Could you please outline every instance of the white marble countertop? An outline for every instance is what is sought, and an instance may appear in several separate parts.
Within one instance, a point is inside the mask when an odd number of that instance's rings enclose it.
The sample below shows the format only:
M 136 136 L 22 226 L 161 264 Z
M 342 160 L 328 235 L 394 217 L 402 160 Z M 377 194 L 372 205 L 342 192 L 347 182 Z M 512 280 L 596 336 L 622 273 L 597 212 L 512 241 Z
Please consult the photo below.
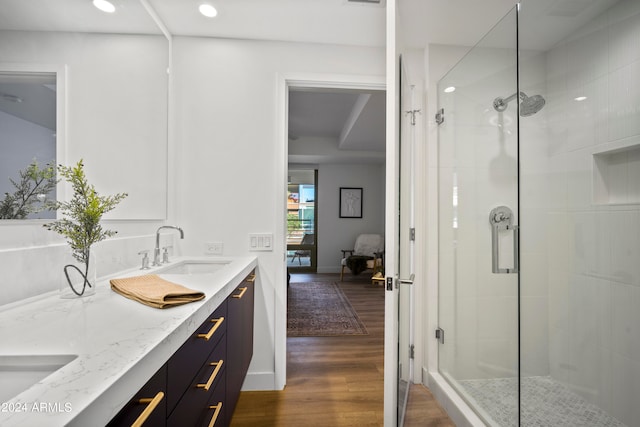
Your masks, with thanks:
M 115 293 L 111 290 L 108 282 L 109 278 L 153 274 L 165 266 L 149 270 L 131 270 L 99 280 L 95 295 L 73 300 L 60 299 L 57 292 L 0 307 L 0 357 L 32 355 L 78 355 L 74 360 L 16 396 L 0 403 L 0 426 L 101 426 L 106 424 L 153 374 L 158 370 L 207 317 L 257 265 L 256 257 L 226 257 L 206 258 L 182 257 L 170 264 L 177 264 L 190 260 L 211 260 L 230 261 L 225 267 L 211 274 L 187 275 L 160 274 L 163 278 L 206 293 L 204 300 L 162 310 L 149 307 Z

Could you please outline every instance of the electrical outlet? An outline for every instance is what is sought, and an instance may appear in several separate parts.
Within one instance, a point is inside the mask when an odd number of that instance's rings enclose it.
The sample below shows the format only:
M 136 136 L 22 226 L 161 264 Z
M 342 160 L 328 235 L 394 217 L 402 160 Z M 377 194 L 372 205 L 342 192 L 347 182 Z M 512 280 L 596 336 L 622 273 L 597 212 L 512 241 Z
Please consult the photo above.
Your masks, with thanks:
M 223 253 L 223 242 L 206 242 L 205 245 L 205 253 L 209 255 L 222 255 Z

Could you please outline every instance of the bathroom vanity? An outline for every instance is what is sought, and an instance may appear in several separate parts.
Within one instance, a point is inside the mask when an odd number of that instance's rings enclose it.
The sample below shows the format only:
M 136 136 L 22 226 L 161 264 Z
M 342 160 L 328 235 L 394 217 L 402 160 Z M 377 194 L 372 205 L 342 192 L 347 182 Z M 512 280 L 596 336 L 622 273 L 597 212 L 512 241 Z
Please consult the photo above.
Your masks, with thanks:
M 138 421 L 151 426 L 225 426 L 229 425 L 253 352 L 253 312 L 255 272 L 252 272 L 241 282 L 227 299 L 216 308 L 180 348 L 138 392 L 108 425 L 127 427 Z
M 96 295 L 82 299 L 62 300 L 54 293 L 0 308 L 0 377 L 12 383 L 14 388 L 0 393 L 0 426 L 44 425 L 130 425 L 137 419 L 147 417 L 147 425 L 228 425 L 253 352 L 254 271 L 257 263 L 254 257 L 237 258 L 220 258 L 182 259 L 157 269 L 122 273 L 114 277 L 125 277 L 143 274 L 157 274 L 165 279 L 205 293 L 204 300 L 162 310 L 149 307 L 123 297 L 110 290 L 108 278 L 98 283 Z

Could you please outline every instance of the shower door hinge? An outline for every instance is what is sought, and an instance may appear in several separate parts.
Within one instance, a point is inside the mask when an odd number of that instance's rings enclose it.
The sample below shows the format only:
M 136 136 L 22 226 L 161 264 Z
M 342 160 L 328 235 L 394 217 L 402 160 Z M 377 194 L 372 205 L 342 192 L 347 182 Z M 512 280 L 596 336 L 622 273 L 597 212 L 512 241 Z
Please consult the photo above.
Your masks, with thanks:
M 438 125 L 442 124 L 444 121 L 444 108 L 442 108 L 436 113 L 435 118 L 435 120 Z
M 441 344 L 444 344 L 444 330 L 440 328 L 437 328 L 435 331 L 435 338 L 439 340 Z
M 409 229 L 409 237 L 410 241 L 415 241 L 416 235 L 415 227 L 414 229 L 413 227 Z
M 415 345 L 411 344 L 413 345 L 410 345 L 410 353 L 409 355 L 410 359 L 415 359 Z

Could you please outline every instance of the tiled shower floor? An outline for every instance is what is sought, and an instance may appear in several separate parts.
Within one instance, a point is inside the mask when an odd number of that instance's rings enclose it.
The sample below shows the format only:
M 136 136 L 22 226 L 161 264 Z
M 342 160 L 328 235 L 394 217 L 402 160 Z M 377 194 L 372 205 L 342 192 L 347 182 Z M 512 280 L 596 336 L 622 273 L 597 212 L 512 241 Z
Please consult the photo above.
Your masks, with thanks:
M 549 377 L 528 377 L 523 379 L 522 396 L 523 403 L 522 414 L 522 427 L 625 427 L 625 425 L 609 415 L 598 407 L 588 402 L 565 386 L 553 380 Z M 477 401 L 487 414 L 500 426 L 506 427 L 517 426 L 517 378 L 504 378 L 502 379 L 464 380 L 458 382 L 472 398 Z

